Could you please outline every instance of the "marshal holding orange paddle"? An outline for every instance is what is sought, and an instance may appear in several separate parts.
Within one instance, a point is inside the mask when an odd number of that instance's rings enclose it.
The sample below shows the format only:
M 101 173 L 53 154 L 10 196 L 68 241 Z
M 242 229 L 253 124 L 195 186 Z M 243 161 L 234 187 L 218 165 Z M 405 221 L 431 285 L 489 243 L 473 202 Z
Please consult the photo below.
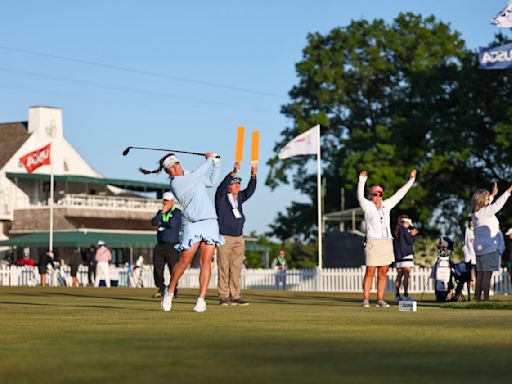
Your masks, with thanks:
M 219 231 L 225 241 L 224 245 L 218 247 L 217 259 L 218 271 L 218 282 L 219 304 L 224 306 L 229 304 L 240 306 L 245 306 L 250 304 L 241 298 L 240 285 L 240 279 L 244 258 L 243 226 L 245 222 L 245 216 L 243 212 L 243 204 L 254 194 L 256 187 L 257 164 L 259 159 L 259 131 L 253 131 L 251 137 L 251 176 L 246 188 L 241 190 L 241 178 L 237 176 L 243 157 L 245 127 L 239 126 L 237 134 L 234 169 L 226 176 L 217 189 L 215 196 L 215 203 L 219 226 Z

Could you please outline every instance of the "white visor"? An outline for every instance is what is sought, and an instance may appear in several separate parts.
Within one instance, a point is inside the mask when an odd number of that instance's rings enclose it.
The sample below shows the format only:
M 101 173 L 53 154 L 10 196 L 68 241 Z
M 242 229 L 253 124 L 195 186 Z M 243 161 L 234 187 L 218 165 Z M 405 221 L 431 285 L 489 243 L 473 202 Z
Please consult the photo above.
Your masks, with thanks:
M 174 155 L 170 155 L 164 160 L 162 164 L 165 169 L 167 169 L 171 167 L 174 163 L 179 162 L 180 162 L 178 158 Z

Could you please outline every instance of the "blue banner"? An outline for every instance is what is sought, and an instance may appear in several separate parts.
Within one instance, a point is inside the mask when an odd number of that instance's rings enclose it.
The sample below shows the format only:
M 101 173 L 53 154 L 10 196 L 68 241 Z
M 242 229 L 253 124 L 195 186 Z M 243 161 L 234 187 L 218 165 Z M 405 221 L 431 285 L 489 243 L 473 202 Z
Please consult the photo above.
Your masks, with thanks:
M 504 69 L 512 67 L 512 44 L 508 44 L 490 48 L 480 48 L 479 56 L 480 68 L 483 69 L 493 70 L 494 69 Z

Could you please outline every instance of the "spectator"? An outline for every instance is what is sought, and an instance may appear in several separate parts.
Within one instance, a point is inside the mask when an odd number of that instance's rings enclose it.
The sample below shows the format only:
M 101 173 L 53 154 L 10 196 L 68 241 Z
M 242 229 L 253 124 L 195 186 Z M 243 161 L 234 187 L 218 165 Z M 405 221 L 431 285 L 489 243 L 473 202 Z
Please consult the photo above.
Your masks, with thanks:
M 468 283 L 468 298 L 470 298 L 470 291 L 476 280 L 476 256 L 474 248 L 474 237 L 475 239 L 474 228 L 471 213 L 467 218 L 467 224 L 465 230 L 463 247 L 464 261 L 466 264 L 466 269 L 470 274 L 470 279 Z
M 278 256 L 274 259 L 272 263 L 272 267 L 275 272 L 275 289 L 278 290 L 281 283 L 283 290 L 286 290 L 286 278 L 287 262 L 285 256 L 285 252 L 282 248 L 279 252 Z
M 78 287 L 79 283 L 77 278 L 77 274 L 79 267 L 81 263 L 81 255 L 79 251 L 80 250 L 75 250 L 72 254 L 70 262 L 70 266 L 72 282 L 72 286 L 74 287 Z
M 509 274 L 510 284 L 509 286 L 510 288 L 508 293 L 512 293 L 512 244 L 512 228 L 509 228 L 505 234 L 509 240 L 509 253 L 507 263 L 507 269 Z
M 218 217 L 219 228 L 220 234 L 225 238 L 225 243 L 218 247 L 217 261 L 218 265 L 218 283 L 219 305 L 227 305 L 230 298 L 232 305 L 249 305 L 249 303 L 241 298 L 240 291 L 240 279 L 244 257 L 245 245 L 243 237 L 243 226 L 245 221 L 245 217 L 243 211 L 243 203 L 251 197 L 255 191 L 256 187 L 256 174 L 257 170 L 256 165 L 251 165 L 251 177 L 246 189 L 240 190 L 241 178 L 235 176 L 239 170 L 240 164 L 235 162 L 233 170 L 227 175 L 217 188 L 215 196 L 215 201 L 216 213 Z
M 96 250 L 95 246 L 91 244 L 87 252 L 86 257 L 86 264 L 88 267 L 88 279 L 89 285 L 93 285 L 94 284 L 94 280 L 96 267 L 96 259 L 95 261 Z
M 402 300 L 408 301 L 412 300 L 408 294 L 409 279 L 414 266 L 414 254 L 413 245 L 416 239 L 415 237 L 418 233 L 418 231 L 413 225 L 412 220 L 405 215 L 399 216 L 397 225 L 395 231 L 395 237 L 393 241 L 395 260 L 395 266 L 397 270 L 397 277 L 395 281 L 396 296 L 395 298 L 397 301 Z M 400 287 L 403 283 L 404 294 L 403 299 L 400 295 Z
M 112 255 L 110 250 L 106 246 L 104 241 L 100 240 L 98 243 L 98 247 L 96 251 L 95 258 L 96 263 L 95 282 L 95 287 L 99 287 L 100 281 L 100 275 L 104 278 L 106 287 L 110 288 L 110 268 L 109 263 L 112 259 Z
M 151 220 L 151 224 L 158 227 L 157 232 L 157 243 L 154 249 L 153 259 L 154 273 L 154 279 L 157 290 L 152 298 L 157 298 L 161 297 L 165 288 L 164 279 L 164 273 L 165 265 L 167 264 L 172 277 L 172 272 L 174 265 L 179 261 L 179 252 L 174 248 L 179 242 L 179 234 L 182 223 L 182 211 L 176 205 L 176 199 L 172 192 L 165 192 L 163 195 L 163 202 L 162 207 Z M 174 291 L 174 297 L 177 297 L 177 287 Z
M 8 250 L 5 255 L 5 257 L 4 259 L 8 266 L 14 264 L 14 253 L 10 250 Z
M 368 175 L 366 171 L 360 172 L 357 193 L 357 198 L 362 209 L 363 209 L 365 221 L 367 226 L 365 254 L 366 258 L 366 269 L 363 284 L 363 307 L 369 307 L 369 296 L 375 273 L 377 272 L 377 307 L 389 307 L 389 304 L 384 301 L 384 293 L 386 282 L 386 277 L 389 266 L 394 260 L 392 236 L 390 225 L 390 212 L 406 194 L 412 186 L 415 180 L 417 170 L 413 169 L 410 174 L 410 180 L 391 197 L 383 201 L 384 189 L 378 185 L 371 186 L 371 201 L 365 198 L 364 193 L 364 188 Z
M 504 242 L 503 235 L 500 229 L 496 213 L 502 209 L 512 192 L 512 185 L 493 203 L 494 198 L 498 192 L 498 188 L 496 183 L 494 183 L 492 193 L 484 189 L 477 190 L 474 194 L 472 200 L 473 211 L 472 218 L 474 225 L 474 248 L 476 256 L 476 268 L 477 274 L 476 278 L 475 297 L 476 301 L 481 301 L 481 297 L 483 292 L 483 301 L 489 301 L 490 282 L 493 271 L 498 271 L 500 266 L 501 256 L 504 250 Z
M 47 285 L 47 265 L 54 260 L 54 253 L 50 251 L 47 252 L 42 254 L 41 253 L 38 263 L 38 268 L 40 276 L 41 286 L 44 286 L 43 287 Z

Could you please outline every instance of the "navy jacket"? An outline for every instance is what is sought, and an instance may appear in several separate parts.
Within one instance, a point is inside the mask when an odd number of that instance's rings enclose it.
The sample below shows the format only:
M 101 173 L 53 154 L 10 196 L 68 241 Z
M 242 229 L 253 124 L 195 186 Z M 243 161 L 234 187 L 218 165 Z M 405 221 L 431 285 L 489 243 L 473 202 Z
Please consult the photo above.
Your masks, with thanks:
M 164 220 L 161 209 L 160 209 L 150 222 L 154 226 L 158 226 L 157 237 L 158 242 L 161 242 L 175 244 L 179 243 L 179 233 L 181 229 L 182 215 L 182 211 L 176 208 L 172 211 L 171 215 L 167 221 Z
M 408 229 L 401 225 L 399 227 L 399 232 L 398 237 L 394 239 L 394 246 L 395 260 L 399 261 L 403 259 L 403 257 L 414 254 L 413 245 L 416 239 L 415 236 L 411 235 Z
M 245 221 L 245 217 L 243 213 L 243 203 L 252 196 L 256 188 L 256 177 L 251 177 L 246 189 L 242 190 L 238 193 L 238 211 L 242 217 L 237 219 L 234 215 L 232 210 L 232 206 L 228 199 L 228 188 L 233 178 L 230 172 L 220 184 L 216 191 L 215 198 L 215 202 L 216 212 L 218 217 L 219 229 L 221 235 L 234 236 L 241 236 L 243 231 L 243 226 Z

